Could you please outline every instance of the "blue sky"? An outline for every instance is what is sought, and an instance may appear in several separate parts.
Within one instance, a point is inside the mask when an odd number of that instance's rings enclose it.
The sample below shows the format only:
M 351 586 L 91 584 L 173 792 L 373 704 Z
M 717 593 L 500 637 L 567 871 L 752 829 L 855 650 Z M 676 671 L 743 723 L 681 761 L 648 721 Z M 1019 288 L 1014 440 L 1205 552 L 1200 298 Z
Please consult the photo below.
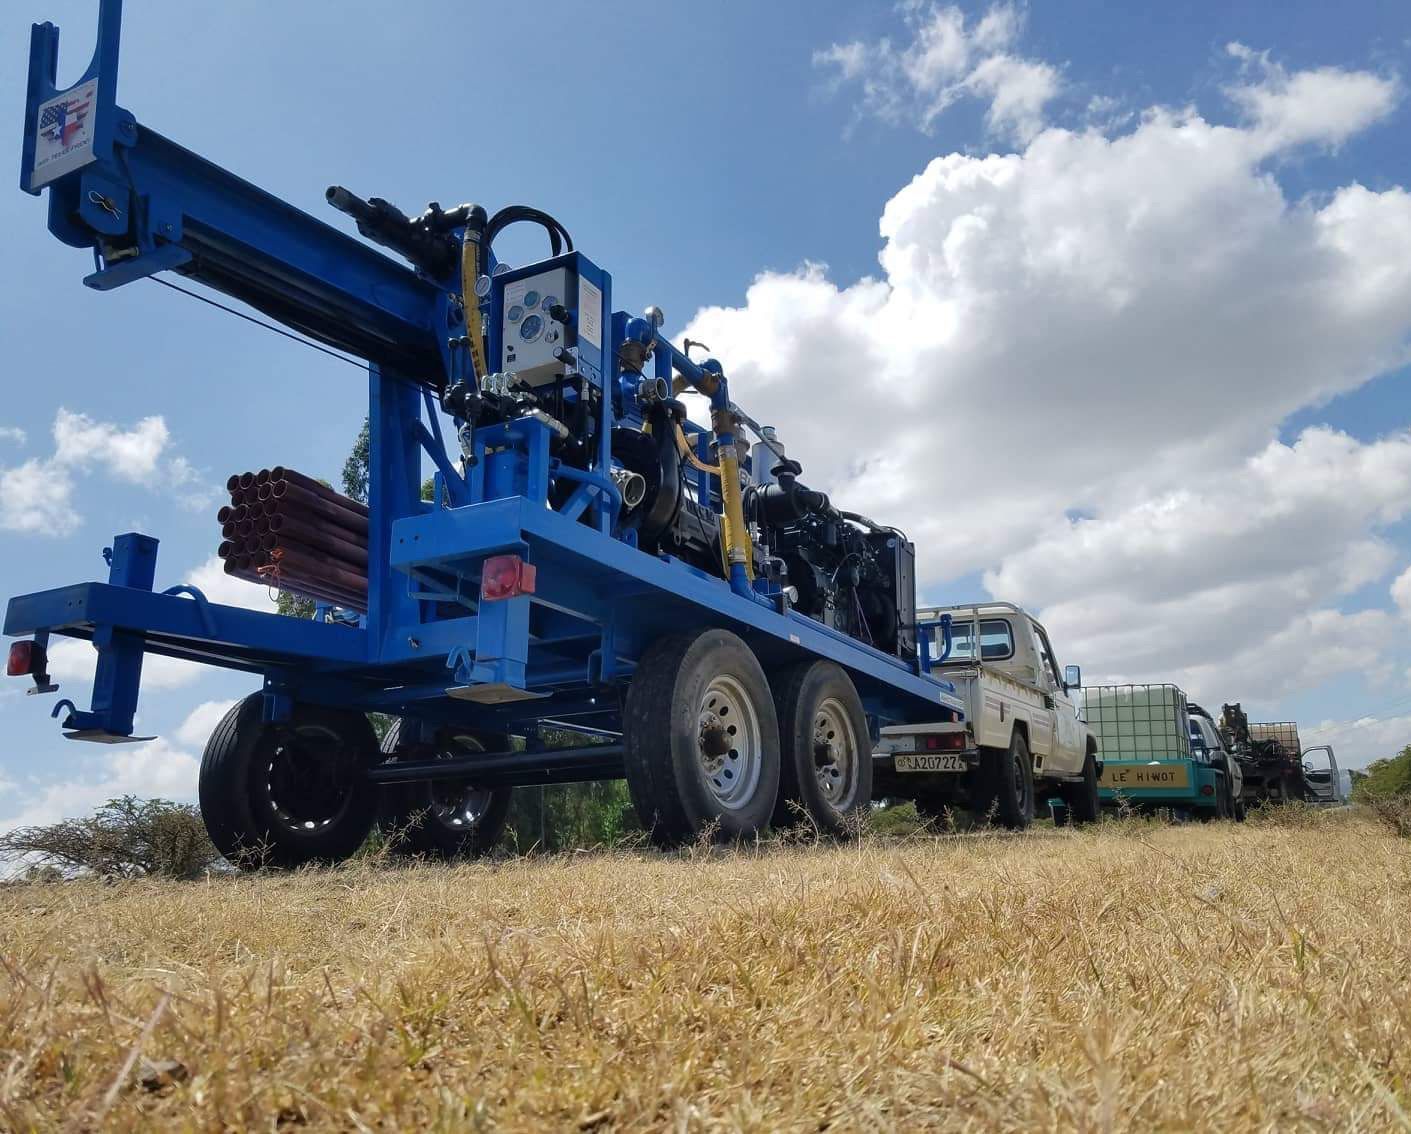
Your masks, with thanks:
M 1272 226 L 1243 263 L 1272 262 L 1282 225 L 1327 232 L 1359 202 L 1338 193 L 1362 185 L 1382 213 L 1346 224 L 1366 260 L 1369 225 L 1400 241 L 1397 187 L 1411 185 L 1405 92 L 1411 12 L 1396 4 L 938 6 L 830 3 L 434 5 L 287 5 L 190 5 L 147 0 L 127 11 L 118 98 L 142 122 L 319 216 L 330 182 L 418 209 L 427 201 L 536 204 L 564 220 L 580 246 L 613 273 L 619 306 L 661 305 L 672 328 L 696 327 L 732 370 L 742 404 L 765 406 L 788 438 L 804 382 L 823 393 L 862 388 L 907 354 L 894 413 L 932 432 L 893 438 L 882 418 L 840 445 L 850 394 L 812 398 L 818 417 L 796 431 L 816 478 L 915 522 L 927 596 L 939 602 L 997 592 L 1046 611 L 1060 648 L 1094 675 L 1187 682 L 1206 698 L 1241 699 L 1260 717 L 1300 719 L 1363 760 L 1411 741 L 1411 658 L 1392 585 L 1411 564 L 1406 506 L 1377 493 L 1403 473 L 1397 437 L 1411 422 L 1406 376 L 1407 282 L 1390 267 L 1376 306 L 1339 321 L 1325 382 L 1313 374 L 1223 400 L 1190 378 L 1212 430 L 1128 450 L 1103 434 L 1108 399 L 1134 422 L 1184 375 L 1156 378 L 1140 344 L 1170 355 L 1136 320 L 1154 256 L 1103 246 L 1102 272 L 1129 305 L 1047 355 L 1008 345 L 1029 318 L 1075 324 L 1036 265 L 1057 252 L 1088 265 L 1085 169 L 1110 190 L 1115 170 L 1156 167 L 1182 128 L 1204 148 L 1188 169 L 1245 163 L 1224 182 L 1182 188 L 1185 166 L 1141 189 L 1157 217 L 1165 199 L 1210 211 L 1210 224 L 1153 233 L 1166 280 L 1201 271 L 1200 241 L 1227 252 L 1261 225 Z M 0 487 L 21 467 L 72 487 L 60 525 L 0 528 L 0 592 L 9 595 L 103 574 L 99 552 L 114 532 L 136 528 L 161 537 L 159 586 L 190 578 L 215 550 L 214 490 L 230 471 L 279 463 L 333 477 L 364 414 L 365 385 L 353 370 L 144 281 L 105 295 L 81 287 L 90 259 L 47 236 L 43 203 L 14 188 L 0 197 L 8 254 L 0 271 L 0 328 L 8 353 L 0 421 Z M 153 675 L 138 726 L 163 741 L 118 753 L 62 742 L 42 700 L 1 692 L 0 823 L 86 809 L 111 788 L 187 791 L 204 728 L 249 679 L 202 671 Z M 60 82 L 75 79 L 91 53 L 97 3 L 24 0 L 0 14 L 0 106 L 10 106 L 17 168 L 29 22 L 48 18 L 61 25 Z M 1251 314 L 1264 330 L 1211 342 L 1211 353 L 1256 374 L 1294 305 Z M 995 465 L 958 447 L 957 434 L 1016 426 L 1033 438 Z M 959 310 L 972 327 L 1000 310 L 1010 319 L 962 358 L 944 328 Z M 1231 479 L 1264 524 L 1222 524 L 1211 486 Z M 1188 340 L 1204 326 L 1194 284 L 1163 301 Z M 1330 527 L 1317 486 L 1346 475 L 1348 528 Z M 974 260 L 951 260 L 944 287 L 908 276 L 915 264 L 954 256 L 966 232 Z M 1210 536 L 1180 542 L 1144 506 L 1210 525 Z M 982 226 L 1050 216 L 1016 249 Z M 1193 564 L 1159 593 L 1137 594 L 1128 579 L 1155 579 L 1184 556 Z M 1291 548 L 1280 563 L 1224 550 L 1271 540 Z M 1097 597 L 1063 578 L 1094 579 L 1122 565 L 1118 586 Z M 1086 359 L 1084 344 L 1130 336 L 1132 352 Z M 1016 155 L 1012 181 L 988 181 L 988 153 Z M 1346 559 L 1295 554 L 1331 530 Z M 1073 193 L 1005 198 L 1026 177 Z M 1266 608 L 1232 593 L 1235 582 L 1285 599 Z M 1322 75 L 1332 95 L 1303 97 L 1302 75 Z M 928 376 L 976 367 L 963 391 Z M 1083 426 L 1045 436 L 1056 406 Z M 539 254 L 526 237 L 503 247 L 510 260 Z M 1152 119 L 1194 113 L 1204 132 Z M 1052 242 L 1059 222 L 1071 224 L 1078 248 Z M 1008 377 L 1028 365 L 1033 382 L 1006 393 Z M 828 369 L 855 346 L 857 371 Z M 1261 185 L 1282 198 L 1262 213 Z M 1327 105 L 1345 118 L 1311 121 Z M 899 227 L 879 236 L 884 209 Z

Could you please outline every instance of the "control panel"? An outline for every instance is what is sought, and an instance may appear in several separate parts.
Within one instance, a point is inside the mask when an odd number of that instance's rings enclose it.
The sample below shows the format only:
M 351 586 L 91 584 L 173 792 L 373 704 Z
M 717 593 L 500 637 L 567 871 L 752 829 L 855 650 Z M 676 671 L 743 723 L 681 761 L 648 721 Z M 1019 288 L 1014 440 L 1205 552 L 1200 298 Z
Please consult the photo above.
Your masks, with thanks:
M 533 387 L 547 384 L 564 372 L 564 365 L 555 357 L 555 351 L 565 346 L 565 327 L 550 316 L 551 309 L 558 305 L 568 308 L 574 307 L 576 298 L 569 290 L 575 279 L 566 267 L 557 267 L 504 285 L 501 336 L 503 347 L 503 371 L 514 373 L 522 384 Z

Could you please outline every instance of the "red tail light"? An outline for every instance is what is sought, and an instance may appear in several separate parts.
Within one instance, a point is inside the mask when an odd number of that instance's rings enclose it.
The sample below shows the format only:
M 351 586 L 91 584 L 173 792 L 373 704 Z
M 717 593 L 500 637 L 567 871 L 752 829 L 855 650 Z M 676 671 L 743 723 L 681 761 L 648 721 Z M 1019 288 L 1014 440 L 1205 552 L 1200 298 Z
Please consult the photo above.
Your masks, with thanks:
M 930 734 L 925 737 L 924 746 L 926 750 L 953 750 L 965 748 L 965 736 L 961 731 L 941 734 Z
M 510 554 L 491 557 L 485 561 L 482 575 L 481 596 L 484 601 L 495 601 L 535 593 L 536 569 L 534 565 L 526 563 L 517 555 Z
M 1207 784 L 1201 787 L 1200 794 L 1204 796 L 1211 796 L 1215 794 L 1215 790 L 1213 785 Z
M 34 651 L 35 643 L 31 641 L 18 641 L 11 644 L 9 651 L 7 665 L 7 676 L 29 676 L 33 671 Z

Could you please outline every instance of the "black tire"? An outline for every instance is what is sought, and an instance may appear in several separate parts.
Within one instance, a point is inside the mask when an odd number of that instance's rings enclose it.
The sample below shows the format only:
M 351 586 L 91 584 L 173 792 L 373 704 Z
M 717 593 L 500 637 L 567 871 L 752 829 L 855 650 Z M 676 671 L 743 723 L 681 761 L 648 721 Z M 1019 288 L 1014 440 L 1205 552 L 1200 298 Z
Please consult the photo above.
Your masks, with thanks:
M 385 784 L 378 823 L 391 849 L 400 854 L 446 859 L 479 857 L 495 849 L 503 835 L 512 798 L 512 788 L 476 788 L 468 779 Z M 401 737 L 402 720 L 396 720 L 385 735 L 380 749 L 386 756 L 424 759 L 453 758 L 477 751 L 504 752 L 510 748 L 510 737 L 455 728 L 440 729 L 433 744 L 402 744 Z
M 986 749 L 984 755 L 985 764 L 981 771 L 983 790 L 977 794 L 974 810 L 977 819 L 992 819 L 998 824 L 1011 830 L 1025 830 L 1032 824 L 1035 816 L 1035 799 L 1032 760 L 1027 742 L 1023 734 L 1015 730 L 1008 750 Z
M 710 830 L 720 842 L 753 836 L 768 826 L 777 798 L 780 774 L 779 735 L 776 711 L 765 675 L 755 655 L 741 639 L 726 630 L 712 629 L 661 638 L 642 653 L 625 699 L 623 718 L 626 780 L 640 822 L 660 847 L 679 846 Z M 734 746 L 742 733 L 747 737 L 748 749 Z
M 865 710 L 850 677 L 835 663 L 822 660 L 792 666 L 776 681 L 774 697 L 780 737 L 780 775 L 778 797 L 772 820 L 776 829 L 798 825 L 805 818 L 824 834 L 837 837 L 857 832 L 859 816 L 870 808 L 873 776 L 872 751 Z
M 1074 826 L 1092 824 L 1101 818 L 1101 801 L 1095 755 L 1088 753 L 1085 759 L 1082 782 L 1063 785 L 1062 796 Z
M 205 748 L 199 774 L 198 794 L 202 816 L 214 846 L 234 865 L 249 870 L 264 867 L 292 868 L 309 862 L 340 862 L 362 846 L 377 816 L 377 788 L 364 778 L 363 771 L 379 757 L 376 738 L 365 714 L 296 703 L 290 721 L 274 724 L 263 720 L 263 693 L 254 693 L 235 705 L 218 724 Z

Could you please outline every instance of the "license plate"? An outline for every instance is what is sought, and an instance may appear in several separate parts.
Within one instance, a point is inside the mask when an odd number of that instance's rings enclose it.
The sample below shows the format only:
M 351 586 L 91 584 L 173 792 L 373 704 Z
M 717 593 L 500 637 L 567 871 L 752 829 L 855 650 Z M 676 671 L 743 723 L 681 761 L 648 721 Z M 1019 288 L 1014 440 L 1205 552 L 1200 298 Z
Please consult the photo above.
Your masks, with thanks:
M 1184 789 L 1189 787 L 1188 767 L 1184 762 L 1164 764 L 1106 764 L 1100 779 L 1100 787 L 1109 789 L 1120 790 L 1125 788 L 1138 789 Z
M 894 767 L 897 772 L 957 773 L 965 771 L 966 765 L 962 755 L 955 753 L 946 754 L 898 754 L 894 756 Z

